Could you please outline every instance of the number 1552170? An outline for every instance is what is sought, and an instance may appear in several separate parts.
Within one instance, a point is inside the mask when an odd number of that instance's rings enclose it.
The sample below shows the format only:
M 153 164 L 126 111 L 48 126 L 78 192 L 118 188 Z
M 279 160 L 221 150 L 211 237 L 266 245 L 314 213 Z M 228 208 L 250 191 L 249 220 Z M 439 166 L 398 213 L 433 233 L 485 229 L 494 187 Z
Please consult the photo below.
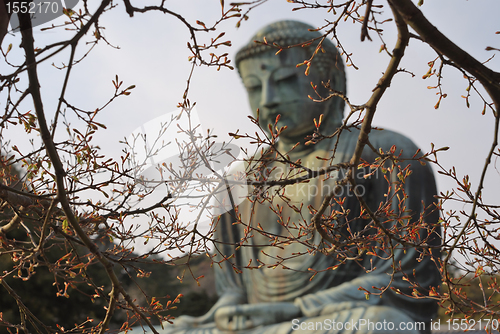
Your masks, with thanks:
M 58 2 L 54 1 L 55 2 L 45 1 L 37 3 L 31 2 L 7 2 L 6 7 L 8 13 L 13 14 L 22 13 L 39 14 L 54 13 L 58 13 L 60 10 Z

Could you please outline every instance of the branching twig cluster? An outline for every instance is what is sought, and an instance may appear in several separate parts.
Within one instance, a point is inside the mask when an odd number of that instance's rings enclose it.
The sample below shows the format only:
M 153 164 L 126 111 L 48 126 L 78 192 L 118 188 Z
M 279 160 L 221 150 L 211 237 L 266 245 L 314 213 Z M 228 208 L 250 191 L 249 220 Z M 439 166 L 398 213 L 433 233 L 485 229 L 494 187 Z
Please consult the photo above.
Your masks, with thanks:
M 214 237 L 215 220 L 209 232 L 202 232 L 200 225 L 209 211 L 216 212 L 214 201 L 229 195 L 234 223 L 243 225 L 244 235 L 233 243 L 234 248 L 266 245 L 280 249 L 297 242 L 306 249 L 287 258 L 269 254 L 270 263 L 248 263 L 244 268 L 233 263 L 235 255 L 224 254 L 215 264 L 229 262 L 237 273 L 247 268 L 280 267 L 289 271 L 285 260 L 318 252 L 337 258 L 340 267 L 349 262 L 358 263 L 364 256 L 375 256 L 391 263 L 391 284 L 370 291 L 363 288 L 366 294 L 380 295 L 389 289 L 397 274 L 402 276 L 413 289 L 409 297 L 437 299 L 451 314 L 462 313 L 469 317 L 499 317 L 497 273 L 499 267 L 498 230 L 498 205 L 483 198 L 485 177 L 495 157 L 499 156 L 498 144 L 500 91 L 500 75 L 466 53 L 440 33 L 410 0 L 387 0 L 393 17 L 382 19 L 384 6 L 372 1 L 314 2 L 298 0 L 292 1 L 295 10 L 327 10 L 331 18 L 317 30 L 323 32 L 321 37 L 290 46 L 272 45 L 279 51 L 318 42 L 318 47 L 303 64 L 308 73 L 326 37 L 334 40 L 348 65 L 355 66 L 352 55 L 344 47 L 336 31 L 344 21 L 354 22 L 361 31 L 361 40 L 372 40 L 371 34 L 378 35 L 389 58 L 386 70 L 374 87 L 371 97 L 364 103 L 354 105 L 344 92 L 335 91 L 328 82 L 323 83 L 329 96 L 321 96 L 315 85 L 315 102 L 322 103 L 334 98 L 342 98 L 349 107 L 349 113 L 338 129 L 324 129 L 322 117 L 314 121 L 317 129 L 306 141 L 306 145 L 316 145 L 326 140 L 334 142 L 329 156 L 319 158 L 325 165 L 313 169 L 294 157 L 295 146 L 287 153 L 278 150 L 279 137 L 285 129 L 276 122 L 255 135 L 232 133 L 233 139 L 248 138 L 256 145 L 255 153 L 238 164 L 245 166 L 235 173 L 237 162 L 228 171 L 213 166 L 222 157 L 236 158 L 227 142 L 218 148 L 211 134 L 199 136 L 196 123 L 177 130 L 189 139 L 176 142 L 179 152 L 179 165 L 165 163 L 153 166 L 163 180 L 155 184 L 139 176 L 148 162 L 169 144 L 159 141 L 162 134 L 175 123 L 173 119 L 162 127 L 142 161 L 135 160 L 134 152 L 146 138 L 137 136 L 127 141 L 123 156 L 117 160 L 103 156 L 93 139 L 96 132 L 105 130 L 105 125 L 98 122 L 98 115 L 110 104 L 131 94 L 134 85 L 124 86 L 117 75 L 112 81 L 114 88 L 108 101 L 93 110 L 86 110 L 72 103 L 67 96 L 73 68 L 86 58 L 99 41 L 112 45 L 103 35 L 99 18 L 117 5 L 111 1 L 103 0 L 93 14 L 89 11 L 87 1 L 83 1 L 81 10 L 64 12 L 69 21 L 52 29 L 67 29 L 75 33 L 71 38 L 35 50 L 29 14 L 19 13 L 25 62 L 17 66 L 9 60 L 10 48 L 1 54 L 12 71 L 0 74 L 0 89 L 4 111 L 0 126 L 2 145 L 0 165 L 0 258 L 9 258 L 10 268 L 0 273 L 1 286 L 17 303 L 21 320 L 16 325 L 0 317 L 0 325 L 13 330 L 55 333 L 61 330 L 38 319 L 9 284 L 11 279 L 31 280 L 40 268 L 47 268 L 53 276 L 58 296 L 67 297 L 84 285 L 92 287 L 91 300 L 104 300 L 106 311 L 99 321 L 83 320 L 72 332 L 106 332 L 111 326 L 116 310 L 125 310 L 128 318 L 121 331 L 139 322 L 156 333 L 152 318 L 170 322 L 169 312 L 181 300 L 179 296 L 162 303 L 142 290 L 143 300 L 135 300 L 119 279 L 119 270 L 130 276 L 148 276 L 136 264 L 154 258 L 158 263 L 174 262 L 157 260 L 156 256 L 178 249 L 188 254 L 184 261 L 188 263 L 194 255 L 208 253 L 211 243 L 216 253 L 221 252 L 222 242 Z M 377 106 L 397 74 L 406 71 L 399 68 L 410 38 L 418 39 L 434 49 L 438 55 L 429 64 L 428 77 L 436 76 L 439 101 L 446 96 L 441 80 L 443 69 L 449 66 L 461 71 L 467 83 L 465 99 L 468 107 L 471 92 L 478 94 L 495 121 L 495 133 L 478 185 L 439 164 L 437 154 L 447 148 L 431 148 L 429 152 L 398 152 L 396 144 L 388 150 L 373 146 L 370 137 Z M 191 70 L 179 110 L 189 119 L 193 105 L 187 96 L 196 65 L 232 68 L 226 52 L 218 54 L 213 50 L 231 45 L 217 29 L 222 21 L 238 18 L 238 25 L 248 18 L 252 9 L 265 4 L 267 0 L 221 4 L 221 18 L 209 26 L 200 20 L 192 24 L 180 14 L 169 9 L 166 0 L 155 6 L 136 7 L 128 0 L 123 0 L 128 15 L 160 12 L 181 21 L 190 33 Z M 437 203 L 422 203 L 423 209 L 419 218 L 408 212 L 405 185 L 412 172 L 410 163 L 438 165 L 439 172 L 457 183 L 457 190 L 440 193 Z M 45 111 L 39 81 L 38 66 L 69 48 L 68 62 L 57 68 L 66 72 L 54 113 Z M 404 272 L 394 254 L 400 249 L 416 249 L 420 259 L 430 257 L 439 269 L 446 289 L 420 286 L 410 272 Z M 260 223 L 255 226 L 242 219 L 232 194 L 244 188 L 244 197 L 255 206 L 267 206 L 287 235 L 267 229 Z M 316 181 L 331 182 L 334 186 L 317 207 L 294 203 L 286 194 L 290 186 L 300 186 Z M 369 207 L 357 183 L 376 174 L 386 181 L 384 200 L 376 207 Z M 20 126 L 28 134 L 37 133 L 43 142 L 28 152 L 5 141 L 2 134 L 8 126 Z M 359 133 L 353 155 L 341 163 L 333 163 L 341 136 L 356 129 Z M 380 26 L 390 22 L 396 25 L 398 38 L 394 49 L 389 53 Z M 462 285 L 475 284 L 470 276 L 478 277 L 483 301 L 471 300 L 461 290 Z M 359 204 L 360 214 L 353 218 L 345 205 L 342 189 L 349 189 Z M 179 212 L 183 205 L 199 212 L 191 222 L 180 221 Z M 99 283 L 92 271 L 93 266 L 101 266 L 106 272 L 106 288 Z M 463 212 L 444 212 L 446 201 L 457 201 L 464 204 Z M 288 221 L 276 199 L 302 218 L 298 221 Z M 134 242 L 151 242 L 150 250 L 139 255 L 134 252 Z M 451 262 L 456 251 L 471 260 L 460 266 Z M 441 212 L 439 225 L 427 222 L 427 215 L 437 210 Z M 153 193 L 165 189 L 165 193 L 152 204 L 147 201 Z M 441 226 L 443 232 L 440 246 L 433 243 Z M 208 43 L 200 42 L 202 34 L 215 34 Z M 373 162 L 362 159 L 365 151 L 373 152 Z M 68 113 L 78 120 L 76 126 L 66 121 Z M 141 217 L 141 226 L 131 223 L 133 217 Z M 53 259 L 55 249 L 64 251 L 64 255 Z M 366 222 L 364 226 L 355 228 L 354 220 Z M 85 49 L 82 58 L 75 59 L 81 47 Z M 319 244 L 313 236 L 316 232 L 323 238 Z M 443 258 L 434 256 L 437 248 L 443 252 Z M 250 120 L 260 128 L 258 116 Z M 459 268 L 458 275 L 452 273 L 454 265 Z M 306 210 L 313 219 L 304 218 Z M 267 241 L 259 245 L 253 239 Z M 375 269 L 362 267 L 366 273 Z M 32 108 L 24 107 L 29 99 Z M 410 26 L 417 34 L 409 33 Z M 320 271 L 312 270 L 313 277 Z

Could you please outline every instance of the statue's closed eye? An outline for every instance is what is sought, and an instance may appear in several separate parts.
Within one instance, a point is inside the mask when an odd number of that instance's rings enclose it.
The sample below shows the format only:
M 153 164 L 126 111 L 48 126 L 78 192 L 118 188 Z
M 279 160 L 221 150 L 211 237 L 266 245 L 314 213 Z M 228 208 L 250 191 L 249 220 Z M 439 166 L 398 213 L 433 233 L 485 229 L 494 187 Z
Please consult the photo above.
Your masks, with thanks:
M 297 78 L 298 72 L 296 68 L 292 68 L 288 67 L 289 68 L 283 68 L 279 69 L 274 73 L 273 74 L 273 80 L 276 82 L 286 81 L 293 80 Z
M 247 91 L 250 92 L 255 92 L 260 90 L 262 86 L 260 80 L 254 77 L 251 77 L 244 79 L 244 85 Z
M 257 92 L 261 90 L 262 86 L 260 84 L 258 85 L 245 85 L 245 87 L 247 91 L 247 92 L 252 93 Z

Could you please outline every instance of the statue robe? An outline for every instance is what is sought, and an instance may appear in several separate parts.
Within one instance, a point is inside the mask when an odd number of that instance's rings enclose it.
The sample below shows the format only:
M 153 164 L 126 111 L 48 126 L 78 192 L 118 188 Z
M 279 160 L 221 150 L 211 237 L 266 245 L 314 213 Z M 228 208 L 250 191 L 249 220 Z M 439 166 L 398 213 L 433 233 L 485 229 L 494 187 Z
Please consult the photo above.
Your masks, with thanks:
M 242 294 L 248 304 L 275 302 L 290 302 L 300 307 L 303 316 L 298 322 L 333 320 L 348 322 L 378 315 L 381 321 L 387 314 L 403 321 L 425 322 L 426 326 L 420 333 L 430 332 L 429 323 L 438 310 L 436 302 L 428 298 L 416 299 L 407 297 L 389 289 L 381 297 L 372 295 L 368 299 L 360 287 L 373 292 L 379 292 L 374 287 L 380 288 L 388 285 L 410 296 L 414 290 L 403 278 L 402 272 L 406 273 L 411 281 L 419 281 L 422 294 L 429 294 L 424 289 L 440 286 L 440 273 L 428 254 L 419 260 L 421 249 L 399 247 L 394 251 L 395 263 L 401 266 L 401 271 L 397 273 L 391 284 L 392 261 L 366 254 L 358 261 L 347 261 L 333 270 L 324 270 L 340 264 L 334 254 L 327 256 L 317 252 L 293 258 L 293 253 L 306 252 L 308 248 L 300 243 L 293 243 L 282 248 L 269 246 L 269 238 L 261 235 L 258 231 L 261 226 L 267 232 L 285 236 L 297 235 L 298 229 L 286 229 L 280 222 L 289 220 L 288 225 L 310 224 L 312 216 L 309 206 L 318 209 L 323 199 L 334 187 L 335 177 L 327 179 L 320 177 L 305 183 L 287 186 L 284 191 L 290 203 L 301 209 L 296 212 L 277 195 L 273 200 L 273 207 L 283 210 L 279 216 L 269 209 L 271 203 L 246 200 L 239 204 L 237 209 L 222 214 L 216 225 L 216 249 L 227 257 L 234 254 L 233 258 L 214 265 L 217 291 L 221 298 L 225 294 Z M 436 187 L 431 168 L 414 160 L 399 162 L 402 167 L 411 164 L 412 174 L 405 179 L 404 188 L 407 195 L 405 212 L 412 215 L 411 221 L 405 219 L 404 224 L 413 224 L 423 214 L 425 223 L 437 228 L 426 244 L 440 245 L 440 230 L 437 226 L 439 215 L 437 210 L 423 212 L 425 208 L 435 203 Z M 356 179 L 359 189 L 364 192 L 364 199 L 373 212 L 383 203 L 387 203 L 388 183 L 385 176 L 392 182 L 397 181 L 397 175 L 379 171 L 368 177 L 363 177 L 368 171 L 360 169 Z M 418 148 L 407 138 L 397 133 L 385 131 L 371 131 L 370 141 L 375 148 L 381 148 L 386 152 L 395 143 L 397 152 L 404 150 L 401 159 L 413 157 Z M 342 133 L 332 164 L 347 162 L 351 159 L 357 142 L 359 130 Z M 356 219 L 360 214 L 360 205 L 357 199 L 344 188 L 345 201 L 343 207 L 349 210 L 348 219 L 354 219 L 349 224 L 351 231 L 361 230 L 370 220 Z M 284 323 L 261 327 L 237 333 L 293 333 L 292 320 Z M 324 162 L 315 157 L 330 157 L 331 151 L 314 150 L 307 156 L 302 157 L 302 163 L 312 168 L 324 167 Z M 309 333 L 369 333 L 378 331 L 349 331 L 324 328 L 304 331 Z M 299 241 L 309 238 L 309 244 L 321 246 L 321 238 L 319 233 L 311 231 L 308 235 L 300 237 Z M 373 162 L 377 156 L 369 147 L 365 147 L 361 158 L 368 162 Z M 215 324 L 209 324 L 192 332 L 225 333 L 217 330 Z M 274 162 L 271 167 L 277 167 L 269 179 L 283 172 L 284 165 Z M 397 196 L 389 204 L 396 215 L 399 213 Z M 276 263 L 278 257 L 292 257 L 273 268 L 265 266 Z M 267 264 L 258 269 L 243 269 L 247 266 L 257 266 L 261 263 Z M 426 230 L 420 230 L 420 240 L 427 238 Z M 398 222 L 394 220 L 385 224 L 387 229 Z M 434 248 L 433 253 L 437 259 L 440 250 Z M 241 222 L 236 223 L 235 214 L 240 215 Z M 319 271 L 312 280 L 312 270 Z M 380 257 L 387 258 L 387 254 L 379 252 Z M 213 260 L 220 261 L 222 256 L 218 255 Z M 330 150 L 336 144 L 332 138 Z M 420 331 L 409 331 L 403 333 L 417 333 Z M 235 244 L 242 245 L 235 250 Z M 367 273 L 364 268 L 373 269 Z M 253 237 L 245 238 L 250 233 Z

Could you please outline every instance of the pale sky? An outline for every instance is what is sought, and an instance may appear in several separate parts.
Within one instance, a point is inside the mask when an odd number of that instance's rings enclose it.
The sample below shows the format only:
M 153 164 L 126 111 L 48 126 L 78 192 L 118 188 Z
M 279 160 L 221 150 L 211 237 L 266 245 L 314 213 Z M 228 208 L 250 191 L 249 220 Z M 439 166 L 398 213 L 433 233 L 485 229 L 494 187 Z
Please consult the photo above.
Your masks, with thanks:
M 134 84 L 135 88 L 130 96 L 120 98 L 99 115 L 97 121 L 107 124 L 108 130 L 97 133 L 96 141 L 107 155 L 119 158 L 123 146 L 119 142 L 139 126 L 157 117 L 176 110 L 176 106 L 181 100 L 190 67 L 186 45 L 189 37 L 186 28 L 173 17 L 158 13 L 138 14 L 132 19 L 125 12 L 122 2 L 118 2 L 118 7 L 103 16 L 99 23 L 106 28 L 103 34 L 110 43 L 121 48 L 114 49 L 101 42 L 75 70 L 69 84 L 68 101 L 85 109 L 94 109 L 107 101 L 113 92 L 112 79 L 118 74 L 125 87 Z M 437 84 L 435 77 L 425 80 L 421 79 L 428 69 L 427 63 L 436 57 L 432 49 L 412 38 L 401 67 L 415 74 L 414 78 L 404 73 L 398 74 L 380 103 L 373 124 L 402 133 L 410 138 L 424 151 L 428 151 L 432 142 L 438 147 L 449 146 L 450 150 L 439 155 L 440 163 L 448 169 L 455 165 L 459 175 L 469 174 L 474 186 L 477 184 L 493 135 L 493 117 L 489 111 L 482 117 L 483 105 L 474 95 L 471 99 L 471 108 L 467 108 L 463 97 L 467 84 L 459 72 L 449 67 L 444 71 L 443 88 L 448 97 L 442 101 L 439 109 L 433 109 L 437 101 L 436 90 L 426 89 Z M 422 9 L 427 18 L 452 40 L 480 61 L 485 61 L 495 53 L 484 49 L 488 46 L 500 47 L 498 16 L 500 5 L 499 0 L 426 0 Z M 196 101 L 200 121 L 204 129 L 214 128 L 214 132 L 222 139 L 229 132 L 251 132 L 255 130 L 247 117 L 251 112 L 237 71 L 196 68 L 189 97 L 192 102 Z M 360 42 L 360 26 L 346 21 L 339 29 L 339 34 L 345 47 L 352 56 L 359 70 L 349 67 L 347 71 L 348 95 L 353 104 L 364 104 L 388 63 L 388 55 L 378 52 L 382 42 L 372 33 L 373 42 Z M 231 59 L 259 28 L 276 20 L 295 19 L 320 27 L 329 14 L 321 10 L 303 10 L 292 12 L 293 5 L 283 0 L 271 0 L 250 13 L 248 21 L 243 22 L 239 29 L 235 28 L 236 20 L 229 20 L 219 27 L 227 31 L 224 39 L 233 41 L 233 47 L 217 49 L 219 53 L 228 52 Z M 200 20 L 210 25 L 220 16 L 220 2 L 216 0 L 178 0 L 166 2 L 170 9 L 178 12 L 191 22 Z M 50 61 L 41 65 L 39 70 L 47 117 L 53 116 L 64 72 L 53 69 Z M 499 176 L 495 161 L 488 174 L 484 198 L 490 203 L 498 203 Z M 61 38 L 62 32 L 49 31 L 35 33 L 35 42 L 39 47 Z M 3 134 L 21 147 L 28 147 L 27 137 L 10 129 Z M 19 48 L 19 34 L 5 38 L 3 49 L 11 42 L 14 46 L 12 53 L 20 62 L 23 58 Z M 395 37 L 393 23 L 386 23 L 384 37 L 391 50 Z M 454 188 L 453 182 L 436 173 L 439 192 Z M 498 55 L 487 65 L 494 70 L 500 71 Z M 67 52 L 56 60 L 67 63 Z M 455 204 L 446 208 L 459 210 L 464 207 Z M 220 33 L 206 34 L 206 41 Z M 385 15 L 389 17 L 391 10 L 384 8 Z M 0 68 L 3 74 L 6 65 L 2 62 Z

